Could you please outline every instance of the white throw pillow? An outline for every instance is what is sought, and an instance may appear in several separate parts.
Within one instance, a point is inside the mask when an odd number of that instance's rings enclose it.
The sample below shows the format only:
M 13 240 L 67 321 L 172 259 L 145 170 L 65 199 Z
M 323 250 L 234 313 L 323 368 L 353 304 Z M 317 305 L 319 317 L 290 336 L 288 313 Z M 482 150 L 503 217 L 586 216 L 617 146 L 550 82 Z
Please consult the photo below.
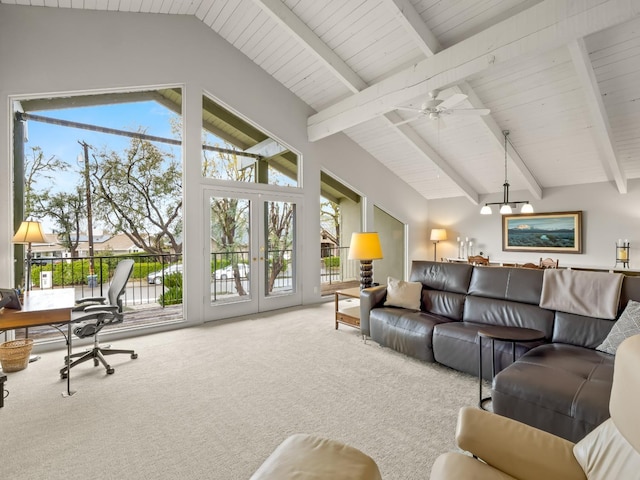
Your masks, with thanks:
M 422 288 L 422 284 L 419 282 L 407 282 L 390 277 L 387 278 L 387 294 L 384 306 L 393 306 L 416 310 L 420 310 Z
M 598 350 L 615 355 L 619 345 L 627 338 L 640 333 L 640 303 L 632 300 L 629 300 L 625 309 L 620 317 L 614 324 L 610 332 L 602 344 L 595 348 Z
M 636 479 L 640 470 L 640 455 L 624 438 L 617 429 L 612 419 L 608 419 L 577 443 L 573 449 L 574 455 L 585 474 L 588 480 Z

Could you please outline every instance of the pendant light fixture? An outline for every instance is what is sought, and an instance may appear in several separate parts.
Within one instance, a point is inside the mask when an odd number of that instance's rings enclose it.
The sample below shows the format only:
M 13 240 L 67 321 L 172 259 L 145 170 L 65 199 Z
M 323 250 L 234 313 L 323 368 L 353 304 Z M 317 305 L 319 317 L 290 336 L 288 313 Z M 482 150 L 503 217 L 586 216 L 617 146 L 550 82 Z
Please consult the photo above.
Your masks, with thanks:
M 493 202 L 485 203 L 480 212 L 481 214 L 486 215 L 492 214 L 491 205 L 500 205 L 499 213 L 503 215 L 512 213 L 512 207 L 516 207 L 520 204 L 523 204 L 521 208 L 521 213 L 533 213 L 534 211 L 532 205 L 527 201 L 513 201 L 509 200 L 509 185 L 507 173 L 507 151 L 509 130 L 503 130 L 504 139 L 504 159 L 505 181 L 503 185 L 503 202 Z

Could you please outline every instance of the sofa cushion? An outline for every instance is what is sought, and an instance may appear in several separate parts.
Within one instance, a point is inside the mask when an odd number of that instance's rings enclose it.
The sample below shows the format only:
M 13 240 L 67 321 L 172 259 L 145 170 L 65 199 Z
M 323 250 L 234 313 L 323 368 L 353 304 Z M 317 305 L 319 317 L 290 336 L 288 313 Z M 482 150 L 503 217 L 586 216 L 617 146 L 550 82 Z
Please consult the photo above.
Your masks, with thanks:
M 552 342 L 580 346 L 594 349 L 603 342 L 614 324 L 613 320 L 601 319 L 563 312 L 555 312 L 555 318 L 553 326 L 553 331 Z
M 614 356 L 594 350 L 570 345 L 556 344 L 546 344 L 530 350 L 516 362 L 498 373 L 493 382 L 492 404 L 494 412 L 528 424 L 575 442 L 579 440 L 609 417 L 609 401 L 613 378 Z
M 463 320 L 467 322 L 482 323 L 487 325 L 491 325 L 515 327 L 536 329 L 543 332 L 546 338 L 550 339 L 553 331 L 553 326 L 554 312 L 541 308 L 536 305 L 469 295 L 465 300 L 464 307 Z
M 422 290 L 422 304 L 421 309 L 426 312 L 447 317 L 453 320 L 461 321 L 463 317 L 464 304 L 466 296 L 462 294 L 428 289 L 426 288 Z
M 503 268 L 496 267 L 492 268 L 478 268 L 474 269 L 468 291 L 470 295 L 506 300 L 536 305 L 539 304 L 542 287 L 543 277 L 543 271 L 534 269 L 512 268 Z
M 433 327 L 440 323 L 450 321 L 447 318 L 422 312 L 418 312 L 396 307 L 384 307 L 373 309 L 370 314 L 370 337 L 382 346 L 387 347 L 404 354 L 428 362 L 434 362 L 432 343 L 432 336 Z
M 626 479 L 637 478 L 640 471 L 640 455 L 619 432 L 612 420 L 608 419 L 575 445 L 573 451 L 576 459 L 585 473 L 588 480 Z
M 468 322 L 450 322 L 435 325 L 433 333 L 433 347 L 434 357 L 437 362 L 454 369 L 473 375 L 478 375 L 478 358 L 479 354 L 478 337 L 478 331 L 487 325 L 483 324 Z M 494 341 L 494 356 L 496 373 L 513 362 L 512 342 Z M 491 380 L 492 371 L 491 360 L 491 342 L 485 339 L 482 343 L 483 349 L 483 377 L 487 380 Z M 540 345 L 545 342 L 538 341 L 536 342 L 516 343 L 516 359 L 534 347 Z
M 471 276 L 474 266 L 467 264 L 461 264 L 426 261 L 413 261 L 409 280 L 414 281 L 421 282 L 426 288 L 464 294 L 466 294 L 468 289 Z
M 625 309 L 620 317 L 614 324 L 605 340 L 596 349 L 610 354 L 615 355 L 617 348 L 626 338 L 640 333 L 640 303 L 632 300 L 629 300 Z
M 392 306 L 416 310 L 420 310 L 422 286 L 421 282 L 407 282 L 390 277 L 387 278 L 387 294 L 384 306 Z

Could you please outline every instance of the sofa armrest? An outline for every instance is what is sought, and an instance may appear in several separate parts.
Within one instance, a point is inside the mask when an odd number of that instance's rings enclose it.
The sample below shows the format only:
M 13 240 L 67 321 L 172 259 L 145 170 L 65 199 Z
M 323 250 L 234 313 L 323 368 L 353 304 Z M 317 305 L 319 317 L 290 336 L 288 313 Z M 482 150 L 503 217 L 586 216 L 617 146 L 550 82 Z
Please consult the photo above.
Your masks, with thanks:
M 364 289 L 361 291 L 360 300 L 360 327 L 362 335 L 370 336 L 370 311 L 377 306 L 382 306 L 386 297 L 387 288 L 383 285 Z
M 586 480 L 586 476 L 574 456 L 572 442 L 514 420 L 475 408 L 463 407 L 459 413 L 456 435 L 456 443 L 462 449 L 476 456 L 488 464 L 501 471 L 521 480 L 535 480 L 543 478 L 561 478 L 565 480 Z

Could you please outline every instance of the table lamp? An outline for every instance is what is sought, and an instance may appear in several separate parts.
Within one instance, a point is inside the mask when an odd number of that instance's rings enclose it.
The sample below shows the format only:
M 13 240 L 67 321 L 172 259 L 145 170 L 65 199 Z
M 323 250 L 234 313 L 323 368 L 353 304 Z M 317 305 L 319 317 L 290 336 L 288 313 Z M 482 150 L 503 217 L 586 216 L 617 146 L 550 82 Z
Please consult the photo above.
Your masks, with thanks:
M 436 253 L 437 243 L 442 240 L 446 240 L 447 238 L 446 230 L 444 229 L 432 229 L 431 232 L 430 240 L 432 240 L 434 244 L 434 261 L 436 261 Z
M 25 290 L 30 290 L 30 281 L 32 252 L 32 243 L 46 243 L 40 222 L 36 221 L 24 220 L 21 224 L 12 241 L 18 244 L 28 244 L 25 263 L 26 265 L 26 279 Z
M 362 232 L 358 233 L 353 233 L 351 238 L 348 259 L 360 260 L 360 289 L 371 287 L 372 283 L 373 272 L 372 261 L 383 258 L 379 237 L 377 232 Z

